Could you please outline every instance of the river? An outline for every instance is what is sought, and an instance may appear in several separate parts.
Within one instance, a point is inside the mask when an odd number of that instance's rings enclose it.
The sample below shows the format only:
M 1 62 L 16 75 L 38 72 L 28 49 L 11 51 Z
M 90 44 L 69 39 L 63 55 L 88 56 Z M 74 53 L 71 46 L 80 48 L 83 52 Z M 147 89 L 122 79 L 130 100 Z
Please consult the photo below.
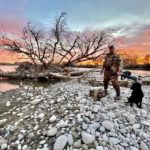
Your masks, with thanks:
M 41 86 L 43 86 L 44 87 L 49 85 L 51 83 L 37 83 L 29 81 L 25 81 L 13 80 L 14 81 L 8 80 L 10 81 L 4 80 L 0 80 L 0 91 L 4 92 L 10 90 L 16 89 L 20 87 L 19 86 L 23 84 L 26 85 Z M 0 70 L 1 70 L 5 72 L 14 72 L 16 70 L 17 66 L 13 65 L 0 65 Z M 130 70 L 133 74 L 143 76 L 150 76 L 150 71 L 140 70 Z M 85 69 L 86 68 L 77 68 L 77 70 L 82 70 L 84 69 L 85 71 Z M 88 67 L 86 70 L 90 70 L 89 69 Z

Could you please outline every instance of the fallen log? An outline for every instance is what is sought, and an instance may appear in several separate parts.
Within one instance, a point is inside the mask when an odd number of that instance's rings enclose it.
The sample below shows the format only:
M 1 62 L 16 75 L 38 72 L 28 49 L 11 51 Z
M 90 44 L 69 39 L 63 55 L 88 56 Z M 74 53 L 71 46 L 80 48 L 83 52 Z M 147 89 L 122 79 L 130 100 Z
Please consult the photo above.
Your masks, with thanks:
M 24 79 L 36 79 L 34 80 L 43 79 L 49 80 L 52 79 L 73 79 L 73 77 L 67 76 L 62 74 L 49 72 L 41 73 L 30 73 L 14 72 L 0 72 L 0 78 L 15 79 L 19 79 L 23 80 Z

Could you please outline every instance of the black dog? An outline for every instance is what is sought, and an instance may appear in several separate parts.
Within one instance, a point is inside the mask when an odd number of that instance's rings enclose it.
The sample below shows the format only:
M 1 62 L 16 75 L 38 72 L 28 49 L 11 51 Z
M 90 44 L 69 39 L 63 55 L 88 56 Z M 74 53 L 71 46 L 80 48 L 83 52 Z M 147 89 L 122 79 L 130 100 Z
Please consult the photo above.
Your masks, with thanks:
M 133 84 L 130 89 L 132 89 L 133 90 L 131 95 L 128 99 L 128 104 L 129 102 L 131 107 L 132 107 L 134 102 L 136 104 L 138 108 L 142 108 L 142 99 L 144 96 L 144 95 L 141 88 L 142 85 L 140 83 L 136 82 L 134 83 Z

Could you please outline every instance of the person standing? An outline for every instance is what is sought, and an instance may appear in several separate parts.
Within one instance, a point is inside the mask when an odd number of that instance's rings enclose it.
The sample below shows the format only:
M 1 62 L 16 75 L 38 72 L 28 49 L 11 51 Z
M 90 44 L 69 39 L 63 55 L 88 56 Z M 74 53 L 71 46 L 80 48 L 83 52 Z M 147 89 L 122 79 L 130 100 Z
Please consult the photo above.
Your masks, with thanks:
M 107 95 L 107 91 L 110 80 L 112 84 L 112 85 L 116 92 L 116 97 L 115 95 L 114 100 L 120 100 L 120 87 L 118 79 L 118 75 L 122 72 L 123 66 L 123 61 L 120 55 L 116 53 L 116 49 L 115 49 L 114 45 L 111 45 L 107 48 L 109 48 L 109 53 L 107 54 L 106 55 L 102 68 L 101 73 L 104 73 L 104 77 L 103 81 L 105 93 L 105 95 Z

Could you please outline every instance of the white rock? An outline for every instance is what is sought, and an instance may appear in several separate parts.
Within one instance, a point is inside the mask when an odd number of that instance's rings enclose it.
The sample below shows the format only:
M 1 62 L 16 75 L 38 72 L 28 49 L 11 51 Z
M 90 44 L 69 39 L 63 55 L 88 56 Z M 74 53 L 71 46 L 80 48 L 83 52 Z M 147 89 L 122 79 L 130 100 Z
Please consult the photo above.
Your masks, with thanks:
M 28 134 L 28 138 L 31 139 L 34 137 L 34 132 L 33 134 L 32 132 Z
M 104 150 L 102 146 L 98 146 L 97 145 L 96 150 Z
M 66 122 L 62 120 L 60 122 L 56 124 L 56 127 L 61 128 L 68 126 L 67 120 Z
M 56 117 L 54 114 L 49 120 L 51 123 L 55 122 L 57 118 Z
M 39 119 L 43 119 L 45 115 L 44 113 L 40 113 L 38 116 Z
M 107 115 L 112 118 L 115 118 L 117 116 L 112 112 L 108 112 Z
M 82 132 L 81 137 L 82 135 L 82 139 L 85 144 L 89 144 L 94 142 L 95 140 L 95 136 L 92 135 L 85 132 Z
M 102 138 L 105 143 L 109 142 L 108 141 L 108 138 L 106 134 L 104 134 Z
M 137 147 L 132 146 L 131 148 L 130 146 L 130 150 L 140 150 L 136 148 Z
M 119 139 L 111 137 L 109 139 L 109 143 L 115 145 L 119 143 Z
M 43 140 L 38 143 L 41 145 L 42 145 L 46 143 L 46 140 Z
M 79 101 L 80 104 L 84 104 L 88 101 L 85 99 L 83 99 Z
M 90 125 L 89 128 L 90 129 L 92 129 L 97 130 L 100 126 L 100 124 L 98 123 L 94 123 Z
M 36 99 L 32 101 L 31 104 L 35 105 L 39 104 L 42 100 L 40 99 Z
M 55 136 L 56 135 L 58 130 L 56 129 L 58 128 L 55 127 L 51 128 L 51 129 L 47 131 L 47 136 Z
M 73 136 L 70 134 L 68 134 L 67 137 L 68 143 L 69 145 L 73 145 L 74 141 Z
M 81 147 L 81 141 L 78 141 L 74 143 L 73 146 L 75 149 L 80 149 Z
M 0 136 L 0 147 L 2 144 L 6 144 L 7 142 L 4 138 Z
M 146 117 L 147 113 L 147 111 L 143 109 L 141 111 L 142 116 L 145 117 Z
M 25 144 L 22 148 L 22 150 L 29 150 L 28 146 L 26 145 Z
M 55 100 L 59 103 L 60 102 L 64 100 L 60 97 L 57 98 L 59 99 Z
M 148 148 L 146 144 L 142 142 L 140 145 L 140 149 L 143 150 L 148 150 Z
M 88 125 L 84 123 L 82 123 L 82 129 L 85 130 L 87 129 Z
M 140 123 L 146 126 L 149 126 L 150 128 L 150 121 L 143 121 Z
M 19 133 L 18 138 L 19 141 L 23 139 L 24 137 L 24 135 L 20 134 Z
M 10 101 L 7 101 L 6 106 L 9 107 L 10 105 Z
M 20 144 L 17 146 L 17 150 L 21 150 L 22 148 Z
M 114 103 L 112 104 L 107 106 L 108 109 L 111 110 L 118 108 L 120 106 L 116 103 Z
M 0 121 L 0 125 L 5 123 L 6 121 L 7 123 L 7 119 L 3 119 L 1 120 Z
M 5 150 L 7 148 L 7 144 L 5 143 L 1 145 L 1 150 Z
M 100 110 L 99 109 L 94 107 L 93 110 L 94 113 L 96 113 Z
M 64 135 L 59 136 L 56 140 L 56 141 L 54 145 L 54 150 L 63 150 L 65 146 L 67 143 L 67 137 Z
M 105 120 L 107 121 L 103 121 L 102 124 L 102 125 L 105 129 L 110 130 L 114 128 L 114 126 L 113 122 L 109 121 Z
M 136 121 L 135 115 L 129 114 L 127 118 L 127 120 L 128 120 L 130 124 L 134 124 Z

